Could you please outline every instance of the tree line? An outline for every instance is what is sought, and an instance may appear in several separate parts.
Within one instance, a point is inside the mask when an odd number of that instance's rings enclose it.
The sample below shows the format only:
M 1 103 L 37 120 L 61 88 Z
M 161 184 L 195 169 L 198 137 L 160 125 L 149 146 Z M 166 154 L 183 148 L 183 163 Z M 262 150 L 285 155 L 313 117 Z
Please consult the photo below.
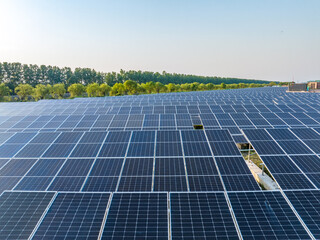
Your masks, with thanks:
M 158 82 L 166 85 L 170 83 L 177 84 L 194 83 L 194 82 L 206 84 L 210 83 L 217 85 L 222 83 L 229 84 L 249 83 L 264 84 L 268 84 L 269 81 L 254 80 L 250 79 L 228 78 L 201 76 L 191 75 L 162 72 L 163 73 L 146 71 L 132 71 L 134 70 L 126 71 L 121 69 L 119 73 L 113 72 L 103 73 L 90 68 L 75 68 L 73 71 L 71 68 L 67 67 L 60 68 L 56 66 L 51 66 L 31 64 L 23 64 L 16 62 L 12 63 L 4 62 L 0 63 L 0 83 L 4 83 L 13 91 L 20 84 L 28 84 L 34 87 L 39 84 L 45 85 L 50 84 L 50 85 L 63 84 L 68 87 L 76 83 L 84 85 L 88 85 L 92 83 L 96 83 L 100 84 L 105 83 L 111 86 L 115 85 L 117 83 L 124 83 L 128 80 L 132 80 L 139 84 L 145 84 L 148 82 Z
M 37 101 L 43 99 L 56 99 L 80 97 L 97 97 L 112 96 L 131 95 L 146 94 L 159 93 L 182 92 L 194 91 L 217 90 L 229 89 L 252 88 L 277 85 L 273 82 L 266 84 L 249 83 L 229 84 L 222 83 L 217 85 L 210 83 L 205 84 L 196 82 L 192 83 L 176 84 L 172 83 L 166 84 L 166 85 L 160 82 L 156 82 L 148 81 L 150 82 L 140 84 L 132 80 L 127 80 L 123 83 L 116 83 L 112 86 L 110 86 L 106 83 L 91 83 L 85 86 L 84 84 L 76 83 L 67 86 L 63 83 L 52 84 L 37 84 L 34 88 L 32 85 L 24 83 L 16 86 L 14 90 L 18 97 L 9 96 L 12 94 L 12 90 L 7 85 L 3 83 L 0 84 L 0 101 L 24 101 L 33 100 Z

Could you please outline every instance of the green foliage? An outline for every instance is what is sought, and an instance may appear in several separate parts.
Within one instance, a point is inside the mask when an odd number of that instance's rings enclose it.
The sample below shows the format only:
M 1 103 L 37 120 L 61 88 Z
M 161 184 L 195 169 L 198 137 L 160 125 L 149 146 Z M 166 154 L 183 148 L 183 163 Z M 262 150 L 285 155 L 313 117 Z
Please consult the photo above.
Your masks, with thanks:
M 22 101 L 27 101 L 30 95 L 32 95 L 33 91 L 33 87 L 31 85 L 27 84 L 21 84 L 15 88 L 15 92 L 19 97 Z
M 86 89 L 84 85 L 76 83 L 68 87 L 68 91 L 73 99 L 73 97 L 77 97 L 82 96 Z
M 185 84 L 191 84 L 196 82 L 200 84 L 209 84 L 220 85 L 221 83 L 230 84 L 237 84 L 241 83 L 248 84 L 252 83 L 261 84 L 275 84 L 268 81 L 264 81 L 248 79 L 226 78 L 190 75 L 162 72 L 163 73 L 145 71 L 145 72 L 132 70 L 126 71 L 121 69 L 119 73 L 113 72 L 106 73 L 98 72 L 93 69 L 87 68 L 77 68 L 73 71 L 68 67 L 60 68 L 56 66 L 37 65 L 16 63 L 0 62 L 0 83 L 5 83 L 12 90 L 20 84 L 28 84 L 34 87 L 39 84 L 48 85 L 46 84 L 54 85 L 60 83 L 64 83 L 67 87 L 73 84 L 78 83 L 86 86 L 92 83 L 96 83 L 101 84 L 105 82 L 110 86 L 112 86 L 117 83 L 124 83 L 129 80 L 134 82 L 143 86 L 147 93 L 158 92 L 154 88 L 154 83 L 159 82 L 166 86 L 171 83 L 176 85 Z M 183 91 L 195 90 L 198 87 L 192 86 L 187 86 L 191 89 L 186 90 L 185 87 Z M 136 94 L 134 90 L 129 90 L 127 88 L 128 94 Z
M 108 96 L 110 91 L 111 91 L 111 88 L 108 84 L 104 83 L 100 85 L 99 88 L 99 96 Z
M 63 98 L 63 97 L 66 92 L 65 85 L 61 83 L 59 84 L 55 84 L 51 87 L 50 92 L 52 97 L 55 98 L 59 98 L 59 99 Z
M 137 94 L 138 90 L 138 86 L 137 82 L 130 80 L 128 80 L 123 83 L 125 84 L 123 84 L 128 94 L 131 95 Z
M 115 96 L 124 95 L 126 90 L 125 86 L 121 83 L 118 83 L 114 84 L 110 92 L 111 97 L 112 96 Z
M 87 84 L 86 91 L 88 95 L 88 97 L 95 97 L 99 96 L 100 88 L 99 84 L 97 83 L 92 83 L 88 85 Z M 69 90 L 70 86 L 68 89 L 69 93 L 70 92 Z
M 37 101 L 41 99 L 43 99 L 47 97 L 48 96 L 49 96 L 51 88 L 52 88 L 52 86 L 48 84 L 46 85 L 38 84 L 33 90 L 32 97 Z
M 3 83 L 1 83 L 0 86 L 0 100 L 4 99 L 4 97 L 9 96 L 11 92 L 10 88 L 8 87 Z

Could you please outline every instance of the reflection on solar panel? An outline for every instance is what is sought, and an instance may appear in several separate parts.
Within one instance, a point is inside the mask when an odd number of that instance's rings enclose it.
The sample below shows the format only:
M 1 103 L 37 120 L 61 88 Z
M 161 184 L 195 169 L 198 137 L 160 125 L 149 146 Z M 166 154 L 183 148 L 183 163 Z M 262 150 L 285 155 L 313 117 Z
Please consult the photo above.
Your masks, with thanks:
M 19 103 L 0 103 L 0 239 L 196 239 L 297 239 L 320 238 L 319 224 L 320 152 L 320 101 L 317 94 L 286 93 L 284 88 L 260 88 L 222 91 L 184 92 L 179 93 L 97 98 L 82 98 Z M 249 142 L 279 187 L 273 191 L 263 191 L 253 176 L 238 147 L 246 147 Z M 203 125 L 204 129 L 194 129 L 194 125 Z

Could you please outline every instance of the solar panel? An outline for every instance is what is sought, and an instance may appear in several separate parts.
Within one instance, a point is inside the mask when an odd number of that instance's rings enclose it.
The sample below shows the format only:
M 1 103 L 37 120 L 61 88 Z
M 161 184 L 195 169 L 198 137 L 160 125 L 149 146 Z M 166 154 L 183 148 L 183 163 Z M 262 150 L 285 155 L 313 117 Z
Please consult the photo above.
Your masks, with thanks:
M 106 193 L 58 193 L 58 194 L 45 217 L 42 221 L 34 236 L 35 239 L 57 239 L 61 238 L 78 239 L 84 238 L 89 239 L 98 238 L 100 230 L 102 224 L 110 194 Z
M 179 239 L 197 238 L 205 239 L 237 239 L 238 235 L 226 200 L 223 193 L 170 193 L 170 208 L 172 239 Z
M 320 223 L 319 219 L 320 213 L 320 194 L 319 190 L 315 190 L 317 191 L 285 191 L 285 194 L 289 199 L 295 209 L 315 238 L 318 239 L 320 238 Z
M 168 229 L 167 194 L 163 193 L 114 193 L 113 195 L 112 202 L 107 217 L 102 236 L 102 239 L 128 239 L 126 238 L 135 239 L 147 238 L 154 239 L 168 239 Z
M 3 239 L 28 239 L 28 238 L 36 226 L 41 217 L 54 195 L 54 193 L 50 192 L 6 192 L 1 195 L 0 200 L 0 238 Z
M 228 193 L 234 213 L 242 235 L 244 239 L 251 239 L 255 238 L 260 239 L 268 239 L 272 238 L 277 239 L 309 239 L 309 236 L 288 204 L 283 197 L 280 192 L 263 192 L 240 192 Z

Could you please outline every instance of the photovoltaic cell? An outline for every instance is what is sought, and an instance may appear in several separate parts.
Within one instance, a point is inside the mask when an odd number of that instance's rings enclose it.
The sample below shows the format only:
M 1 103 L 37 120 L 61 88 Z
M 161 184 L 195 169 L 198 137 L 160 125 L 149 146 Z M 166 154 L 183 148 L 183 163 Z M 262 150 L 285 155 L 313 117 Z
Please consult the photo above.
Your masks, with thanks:
M 93 159 L 68 159 L 63 166 L 59 172 L 58 176 L 87 176 L 88 172 L 90 169 L 93 162 Z
M 122 176 L 151 176 L 153 171 L 153 158 L 127 158 L 122 172 Z
M 82 191 L 89 192 L 112 192 L 116 191 L 116 189 L 118 181 L 118 177 L 89 177 L 86 182 Z
M 187 191 L 187 187 L 186 178 L 185 176 L 155 176 L 154 179 L 154 191 L 168 191 L 166 192 L 175 191 Z
M 120 181 L 118 189 L 119 192 L 143 192 L 147 191 L 150 192 L 152 188 L 152 178 L 151 176 L 143 177 L 138 176 L 130 177 L 122 176 L 120 180 Z
M 185 160 L 186 162 L 186 166 L 188 175 L 216 175 L 219 173 L 218 172 L 215 165 L 214 160 L 212 157 L 207 157 L 203 158 L 199 157 L 201 158 L 186 158 Z
M 223 186 L 222 184 L 219 176 L 190 176 L 189 174 L 188 179 L 189 183 L 190 191 L 223 191 Z

